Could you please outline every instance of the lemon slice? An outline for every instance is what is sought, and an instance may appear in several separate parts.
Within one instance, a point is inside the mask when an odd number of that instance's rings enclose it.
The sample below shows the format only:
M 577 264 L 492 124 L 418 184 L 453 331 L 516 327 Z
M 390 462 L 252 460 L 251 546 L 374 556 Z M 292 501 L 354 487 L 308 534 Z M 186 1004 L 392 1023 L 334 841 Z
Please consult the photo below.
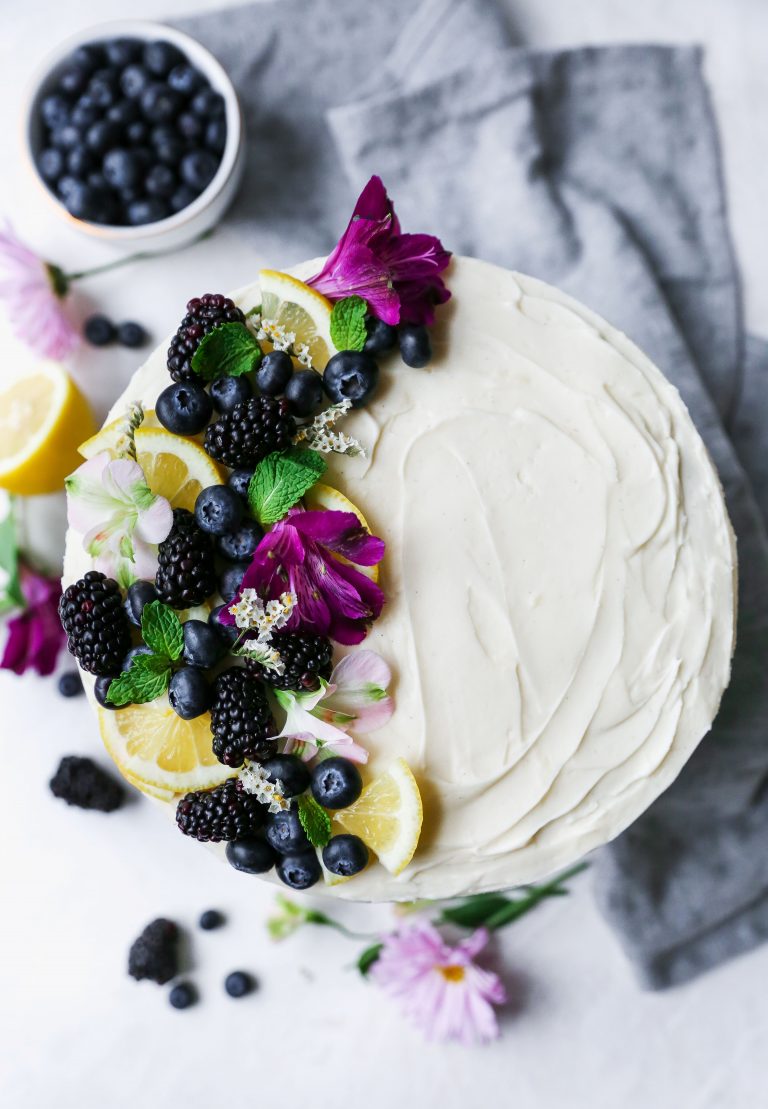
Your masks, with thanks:
M 224 483 L 222 473 L 200 445 L 190 440 L 173 434 L 162 428 L 146 428 L 142 426 L 136 433 L 135 440 L 138 460 L 152 492 L 169 500 L 172 506 L 193 510 L 197 496 L 203 488 Z
M 348 832 L 358 835 L 374 852 L 384 867 L 394 875 L 400 874 L 412 859 L 419 841 L 423 819 L 423 809 L 419 789 L 413 774 L 405 760 L 401 758 L 391 764 L 388 770 L 365 786 L 358 800 L 352 805 L 334 814 L 333 820 Z
M 364 515 L 351 500 L 334 488 L 321 483 L 315 485 L 305 494 L 304 501 L 305 507 L 310 510 L 317 510 L 321 509 L 350 512 L 357 516 L 363 528 L 370 533 L 371 529 Z M 373 581 L 378 582 L 380 564 L 373 566 L 362 566 L 354 564 L 355 568 Z M 341 561 L 349 561 L 338 555 Z
M 192 790 L 212 788 L 238 772 L 218 762 L 213 753 L 210 715 L 206 713 L 192 720 L 182 720 L 170 706 L 166 694 L 147 704 L 129 706 L 118 711 L 99 709 L 99 725 L 102 739 L 109 753 L 127 779 L 139 787 L 167 793 L 184 793 Z
M 261 306 L 262 319 L 276 323 L 295 336 L 295 345 L 304 344 L 308 347 L 313 369 L 322 372 L 331 356 L 337 352 L 331 339 L 330 328 L 332 305 L 329 300 L 296 278 L 281 272 L 270 270 L 261 270 L 259 277 L 262 301 Z
M 122 776 L 132 785 L 142 793 L 155 799 L 168 803 L 174 802 L 178 794 L 174 791 L 149 785 L 138 779 L 124 768 L 120 768 Z
M 95 422 L 87 401 L 64 369 L 56 363 L 42 362 L 30 373 L 15 380 L 5 388 L 0 388 L 0 488 L 23 496 L 53 493 L 63 488 L 64 479 L 78 465 L 77 444 L 94 430 Z
M 80 444 L 78 448 L 79 453 L 86 459 L 90 459 L 101 451 L 113 449 L 118 429 L 124 421 L 121 419 L 117 419 L 104 426 L 94 435 Z M 144 414 L 144 418 L 141 425 L 141 429 L 158 428 L 162 426 L 157 417 L 154 409 L 147 409 Z

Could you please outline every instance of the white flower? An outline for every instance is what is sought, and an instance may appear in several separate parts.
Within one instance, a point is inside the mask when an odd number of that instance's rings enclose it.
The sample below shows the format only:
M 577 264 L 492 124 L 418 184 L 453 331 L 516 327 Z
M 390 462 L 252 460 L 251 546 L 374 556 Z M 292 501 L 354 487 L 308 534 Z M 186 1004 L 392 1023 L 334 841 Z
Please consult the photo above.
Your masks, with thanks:
M 294 349 L 294 353 L 300 364 L 308 368 L 312 368 L 312 360 L 308 345 L 304 343 L 295 345 Z
M 247 641 L 237 650 L 237 654 L 246 656 L 259 664 L 267 670 L 279 675 L 285 674 L 285 665 L 278 650 L 260 639 L 252 639 Z
M 299 429 L 295 442 L 305 441 L 310 448 L 320 452 L 346 454 L 352 457 L 359 456 L 365 457 L 366 451 L 357 440 L 343 433 L 331 430 L 337 421 L 352 408 L 351 400 L 346 399 L 330 406 L 317 415 L 311 423 Z
M 265 605 L 255 589 L 246 588 L 242 591 L 238 602 L 230 606 L 229 611 L 235 618 L 236 626 L 242 630 L 257 630 L 259 642 L 268 642 L 274 632 L 285 626 L 292 614 L 297 602 L 296 594 L 292 592 L 285 592 L 277 599 L 271 600 Z
M 287 810 L 291 805 L 285 797 L 283 784 L 279 779 L 273 783 L 268 780 L 266 772 L 260 764 L 249 764 L 240 771 L 239 777 L 245 791 L 256 797 L 259 802 L 268 807 L 270 813 L 276 813 Z

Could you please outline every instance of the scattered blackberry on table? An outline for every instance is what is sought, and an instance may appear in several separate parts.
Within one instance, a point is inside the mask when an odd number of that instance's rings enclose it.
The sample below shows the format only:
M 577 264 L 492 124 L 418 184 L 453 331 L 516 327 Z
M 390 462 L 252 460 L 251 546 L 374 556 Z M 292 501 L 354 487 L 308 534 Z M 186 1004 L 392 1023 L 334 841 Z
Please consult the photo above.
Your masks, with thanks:
M 401 358 L 405 364 L 413 368 L 423 368 L 431 361 L 432 355 L 431 340 L 427 329 L 424 325 L 402 324 L 398 329 L 398 338 Z
M 241 498 L 228 485 L 214 485 L 201 490 L 195 501 L 195 518 L 199 527 L 211 535 L 220 536 L 231 532 L 238 527 L 242 519 L 243 507 Z
M 312 848 L 310 842 L 302 825 L 297 808 L 292 808 L 274 813 L 268 813 L 265 818 L 265 834 L 267 842 L 279 855 L 286 855 L 299 854 Z
M 70 671 L 61 675 L 58 682 L 58 690 L 61 696 L 68 698 L 77 697 L 83 693 L 84 689 L 80 675 L 77 671 Z
M 226 922 L 226 917 L 218 910 L 214 909 L 210 909 L 204 911 L 201 915 L 198 922 L 199 926 L 202 930 L 214 930 L 223 926 Z
M 264 807 L 253 795 L 247 794 L 237 779 L 229 779 L 212 790 L 192 792 L 186 795 L 178 802 L 176 812 L 177 824 L 182 833 L 203 842 L 219 842 L 236 840 L 255 835 L 262 826 L 265 811 Z
M 207 427 L 204 446 L 209 456 L 233 468 L 255 467 L 258 462 L 271 453 L 285 450 L 290 447 L 297 428 L 287 400 L 261 396 L 242 403 Z
M 168 537 L 158 546 L 158 566 L 155 583 L 159 599 L 177 609 L 191 607 L 202 603 L 215 592 L 216 584 L 213 541 L 197 526 L 193 514 L 187 510 L 178 508 L 173 510 L 173 525 Z
M 360 351 L 342 351 L 333 356 L 328 362 L 323 373 L 323 385 L 327 394 L 335 404 L 348 399 L 355 408 L 362 407 L 373 393 L 378 383 L 379 371 L 377 364 L 370 355 Z
M 161 985 L 171 980 L 178 973 L 179 957 L 178 951 L 179 931 L 178 926 L 172 921 L 162 918 L 158 918 L 147 925 L 130 947 L 128 961 L 128 973 L 136 980 L 149 979 Z
M 307 417 L 315 413 L 322 403 L 323 395 L 323 385 L 321 376 L 314 370 L 298 370 L 292 375 L 285 388 L 285 396 L 291 406 L 291 410 L 296 416 Z
M 280 654 L 285 670 L 282 674 L 267 670 L 252 659 L 247 659 L 246 664 L 249 670 L 266 683 L 277 689 L 306 691 L 318 689 L 320 677 L 328 681 L 331 673 L 333 648 L 331 641 L 325 637 L 311 633 L 303 632 L 291 633 L 285 632 L 274 634 L 271 644 Z
M 232 300 L 221 294 L 208 294 L 194 298 L 187 303 L 186 312 L 169 346 L 167 357 L 167 366 L 172 378 L 176 381 L 193 381 L 198 379 L 191 365 L 191 359 L 204 336 L 220 325 L 231 322 L 245 323 L 245 316 Z
M 194 381 L 181 380 L 172 384 L 162 391 L 157 399 L 155 407 L 156 415 L 162 426 L 175 434 L 184 435 L 193 435 L 202 431 L 209 422 L 213 409 L 211 399 L 202 385 Z
M 59 604 L 59 614 L 67 639 L 68 648 L 86 671 L 101 676 L 114 676 L 120 673 L 122 659 L 131 646 L 130 629 L 117 582 L 96 571 L 91 571 L 66 589 Z
M 94 314 L 87 318 L 84 324 L 84 336 L 89 343 L 94 346 L 104 346 L 113 343 L 116 337 L 116 330 L 112 322 L 105 316 L 101 314 Z
M 149 337 L 145 328 L 139 323 L 132 321 L 125 321 L 117 326 L 117 340 L 120 345 L 130 349 L 136 349 L 144 346 L 147 342 Z
M 193 666 L 185 666 L 177 670 L 171 678 L 168 688 L 168 700 L 171 707 L 180 718 L 187 720 L 197 718 L 208 710 L 210 702 L 210 687 L 201 669 Z
M 169 994 L 169 1002 L 172 1007 L 179 1010 L 187 1009 L 196 1003 L 198 999 L 197 991 L 191 983 L 187 982 L 182 982 L 173 986 Z
M 263 768 L 269 781 L 273 783 L 280 782 L 282 786 L 283 795 L 289 798 L 303 793 L 310 787 L 310 774 L 306 764 L 296 755 L 277 755 L 263 763 Z
M 279 859 L 276 868 L 276 872 L 281 881 L 292 889 L 305 890 L 316 884 L 322 876 L 322 869 L 315 853 L 313 849 L 299 854 L 285 855 Z
M 57 770 L 49 785 L 52 793 L 69 804 L 83 809 L 111 812 L 117 809 L 122 805 L 125 796 L 122 785 L 87 757 L 67 756 L 62 758 Z
M 234 971 L 227 975 L 224 984 L 225 991 L 231 998 L 241 998 L 253 992 L 256 987 L 255 979 L 245 971 Z
M 292 359 L 285 351 L 273 350 L 264 355 L 256 372 L 256 384 L 261 393 L 271 396 L 277 396 L 283 393 L 293 373 L 294 367 Z
M 246 758 L 255 761 L 262 761 L 271 758 L 276 752 L 276 741 L 270 737 L 275 734 L 275 727 L 268 702 L 260 682 L 241 667 L 230 667 L 219 675 L 214 682 L 211 709 L 211 728 L 213 735 L 213 752 L 219 761 L 230 767 L 240 767 Z
M 254 836 L 247 836 L 228 843 L 226 849 L 226 857 L 231 866 L 238 871 L 249 874 L 258 874 L 265 873 L 272 869 L 277 861 L 278 856 L 271 846 L 262 838 Z
M 321 762 L 312 771 L 311 789 L 315 799 L 322 806 L 329 809 L 341 809 L 352 805 L 360 796 L 363 784 L 359 769 L 351 760 L 340 757 L 332 757 Z
M 366 845 L 358 836 L 351 834 L 341 834 L 331 838 L 327 845 L 322 849 L 322 857 L 325 868 L 333 874 L 344 877 L 351 877 L 365 869 L 369 861 L 369 851 Z

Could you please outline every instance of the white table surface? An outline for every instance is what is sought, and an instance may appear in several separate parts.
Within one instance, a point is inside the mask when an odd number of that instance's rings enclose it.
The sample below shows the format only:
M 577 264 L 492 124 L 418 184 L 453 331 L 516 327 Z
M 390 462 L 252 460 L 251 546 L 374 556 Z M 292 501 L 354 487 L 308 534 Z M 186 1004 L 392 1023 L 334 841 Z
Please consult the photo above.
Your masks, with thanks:
M 173 831 L 151 802 L 137 797 L 120 815 L 84 814 L 50 798 L 46 784 L 60 756 L 72 752 L 104 757 L 85 701 L 63 702 L 51 682 L 0 674 L 0 750 L 3 772 L 0 866 L 0 1105 L 5 1109 L 156 1109 L 177 1103 L 193 1109 L 270 1105 L 328 1106 L 359 1099 L 370 1109 L 416 1106 L 513 1105 L 520 1109 L 738 1109 L 768 1104 L 765 1046 L 768 1029 L 768 947 L 740 959 L 691 985 L 663 995 L 644 995 L 592 902 L 588 877 L 580 880 L 572 897 L 547 904 L 499 938 L 512 1004 L 503 1021 L 503 1039 L 483 1051 L 424 1045 L 388 1000 L 346 968 L 358 949 L 330 932 L 308 929 L 280 946 L 269 943 L 263 927 L 274 892 L 256 880 L 237 874 Z M 505 0 L 519 41 L 539 45 L 647 39 L 702 42 L 723 131 L 734 234 L 744 271 L 749 323 L 756 331 L 768 332 L 768 268 L 764 233 L 768 154 L 767 5 L 755 0 Z M 16 169 L 15 131 L 20 85 L 38 57 L 71 29 L 110 17 L 149 16 L 214 7 L 204 0 L 72 0 L 58 5 L 0 0 L 2 43 L 0 58 L 0 211 L 51 257 L 74 266 L 102 259 L 98 249 L 48 220 Z M 188 296 L 207 288 L 237 287 L 262 264 L 224 231 L 183 258 L 99 281 L 99 305 L 119 318 L 139 318 L 162 336 Z M 149 983 L 136 984 L 124 973 L 127 946 L 148 920 L 163 913 L 190 927 L 192 970 L 205 1002 L 182 1014 L 171 1010 L 164 991 Z M 77 374 L 102 408 L 116 394 L 136 363 L 135 354 L 112 353 L 81 358 Z M 249 968 L 261 981 L 259 993 L 235 1003 L 224 995 L 220 982 L 229 969 Z M 391 919 L 389 909 L 339 909 L 357 928 L 381 927 Z M 198 911 L 214 906 L 229 914 L 228 927 L 206 935 L 193 927 Z

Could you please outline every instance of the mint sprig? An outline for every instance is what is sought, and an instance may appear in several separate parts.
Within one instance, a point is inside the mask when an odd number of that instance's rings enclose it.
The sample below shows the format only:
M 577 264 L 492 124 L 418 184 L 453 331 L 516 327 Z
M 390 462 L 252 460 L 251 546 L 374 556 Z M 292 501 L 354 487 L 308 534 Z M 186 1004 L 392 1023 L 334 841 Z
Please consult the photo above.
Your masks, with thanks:
M 129 670 L 124 672 L 110 683 L 107 693 L 107 700 L 118 707 L 130 704 L 143 704 L 153 701 L 166 690 L 170 681 L 172 670 L 169 660 L 159 655 L 139 655 L 132 660 Z
M 331 340 L 338 351 L 349 350 L 361 351 L 365 344 L 367 337 L 366 319 L 367 307 L 365 300 L 355 295 L 337 301 L 332 309 L 330 325 Z
M 222 376 L 240 376 L 253 370 L 261 363 L 262 351 L 257 340 L 245 324 L 236 321 L 220 325 L 203 337 L 191 360 L 192 369 L 206 381 L 211 381 Z
M 250 481 L 248 491 L 248 500 L 253 513 L 262 525 L 269 525 L 277 522 L 303 497 L 325 472 L 327 465 L 322 456 L 315 451 L 294 447 L 283 453 L 276 452 L 268 456 L 258 464 Z
M 298 812 L 300 823 L 313 847 L 324 847 L 331 838 L 331 824 L 329 815 L 317 802 L 311 794 L 305 793 L 298 798 Z
M 181 656 L 183 649 L 183 626 L 176 613 L 167 605 L 157 600 L 146 604 L 142 611 L 141 621 L 142 637 L 154 654 L 176 662 Z

